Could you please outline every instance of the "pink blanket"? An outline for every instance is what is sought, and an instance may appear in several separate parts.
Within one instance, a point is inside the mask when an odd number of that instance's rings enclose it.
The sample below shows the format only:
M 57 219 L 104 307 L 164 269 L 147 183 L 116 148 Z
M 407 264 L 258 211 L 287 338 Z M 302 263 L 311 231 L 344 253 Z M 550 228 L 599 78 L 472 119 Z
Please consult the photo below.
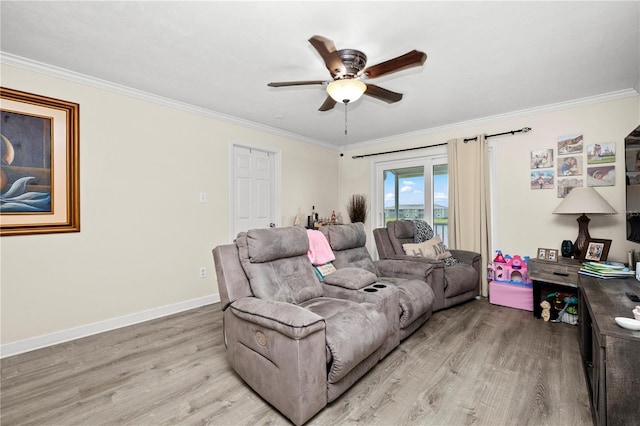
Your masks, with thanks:
M 320 231 L 307 229 L 307 231 L 309 242 L 309 248 L 307 255 L 310 261 L 314 265 L 323 265 L 336 259 L 329 244 L 324 235 Z

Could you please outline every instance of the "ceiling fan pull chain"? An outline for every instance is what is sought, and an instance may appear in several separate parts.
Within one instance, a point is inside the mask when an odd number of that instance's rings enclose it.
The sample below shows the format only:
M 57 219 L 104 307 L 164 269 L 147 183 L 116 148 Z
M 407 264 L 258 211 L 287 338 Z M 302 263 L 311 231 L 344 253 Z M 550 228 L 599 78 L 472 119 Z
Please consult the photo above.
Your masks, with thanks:
M 345 135 L 347 135 L 347 114 L 349 100 L 345 100 L 345 131 Z

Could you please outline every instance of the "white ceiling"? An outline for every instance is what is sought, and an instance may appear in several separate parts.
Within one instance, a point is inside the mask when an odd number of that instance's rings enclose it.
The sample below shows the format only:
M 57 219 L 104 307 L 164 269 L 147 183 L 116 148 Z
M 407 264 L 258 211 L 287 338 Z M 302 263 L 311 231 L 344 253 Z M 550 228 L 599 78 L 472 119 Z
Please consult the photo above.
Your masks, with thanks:
M 301 138 L 330 146 L 340 147 L 477 119 L 640 87 L 640 1 L 613 2 L 372 2 L 114 2 L 17 2 L 1 0 L 1 49 L 5 57 L 18 57 L 61 68 L 265 126 L 289 132 Z M 348 136 L 344 136 L 344 105 L 327 112 L 317 111 L 326 97 L 323 86 L 268 88 L 269 81 L 330 79 L 322 60 L 307 40 L 316 33 L 334 41 L 338 49 L 351 48 L 365 52 L 370 66 L 417 48 L 429 55 L 424 67 L 401 71 L 369 82 L 405 94 L 402 101 L 391 105 L 366 96 L 348 107 Z

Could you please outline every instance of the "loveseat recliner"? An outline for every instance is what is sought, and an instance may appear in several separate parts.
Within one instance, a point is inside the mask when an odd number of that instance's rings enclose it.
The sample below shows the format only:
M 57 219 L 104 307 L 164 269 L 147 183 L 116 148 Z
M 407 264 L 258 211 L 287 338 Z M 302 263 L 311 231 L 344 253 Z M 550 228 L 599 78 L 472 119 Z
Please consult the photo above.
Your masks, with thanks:
M 406 255 L 402 245 L 415 242 L 413 221 L 408 220 L 388 221 L 387 227 L 374 229 L 373 233 L 379 258 L 391 261 L 408 261 L 420 264 L 428 264 L 433 267 L 430 281 L 435 297 L 433 308 L 434 312 L 444 309 L 475 298 L 479 294 L 481 274 L 481 255 L 475 252 L 464 250 L 448 249 L 453 257 L 457 259 L 459 263 L 449 266 L 442 261 L 430 258 Z
M 381 303 L 371 303 L 326 296 L 325 285 L 320 283 L 307 257 L 308 237 L 304 229 L 297 227 L 252 230 L 238 235 L 235 244 L 220 245 L 213 250 L 224 321 L 224 337 L 229 363 L 245 382 L 295 424 L 303 424 L 330 402 L 334 400 L 374 366 L 389 349 L 390 341 L 397 341 L 393 323 L 397 320 L 398 294 L 383 284 L 373 284 L 381 287 L 351 290 Z
M 378 282 L 398 289 L 399 313 L 399 340 L 403 340 L 423 324 L 431 317 L 435 295 L 430 285 L 432 278 L 432 265 L 425 263 L 418 263 L 408 260 L 383 260 L 373 261 L 366 247 L 366 232 L 363 223 L 325 226 L 319 229 L 325 236 L 330 245 L 335 257 L 333 264 L 339 271 L 345 268 L 354 267 L 360 268 L 375 274 Z M 341 290 L 328 285 L 327 292 L 334 292 L 341 297 Z

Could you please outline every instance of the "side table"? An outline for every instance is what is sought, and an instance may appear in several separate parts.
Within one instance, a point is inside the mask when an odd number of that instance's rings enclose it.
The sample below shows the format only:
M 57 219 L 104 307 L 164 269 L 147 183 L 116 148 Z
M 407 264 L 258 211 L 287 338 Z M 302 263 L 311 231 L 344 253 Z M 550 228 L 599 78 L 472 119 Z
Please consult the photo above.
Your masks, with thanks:
M 542 292 L 543 288 L 546 290 L 571 293 L 577 296 L 578 271 L 581 266 L 581 262 L 575 259 L 569 258 L 559 258 L 557 262 L 553 262 L 536 259 L 530 259 L 528 263 L 528 273 L 533 285 L 533 316 L 540 319 L 542 308 L 539 306 L 542 299 Z

